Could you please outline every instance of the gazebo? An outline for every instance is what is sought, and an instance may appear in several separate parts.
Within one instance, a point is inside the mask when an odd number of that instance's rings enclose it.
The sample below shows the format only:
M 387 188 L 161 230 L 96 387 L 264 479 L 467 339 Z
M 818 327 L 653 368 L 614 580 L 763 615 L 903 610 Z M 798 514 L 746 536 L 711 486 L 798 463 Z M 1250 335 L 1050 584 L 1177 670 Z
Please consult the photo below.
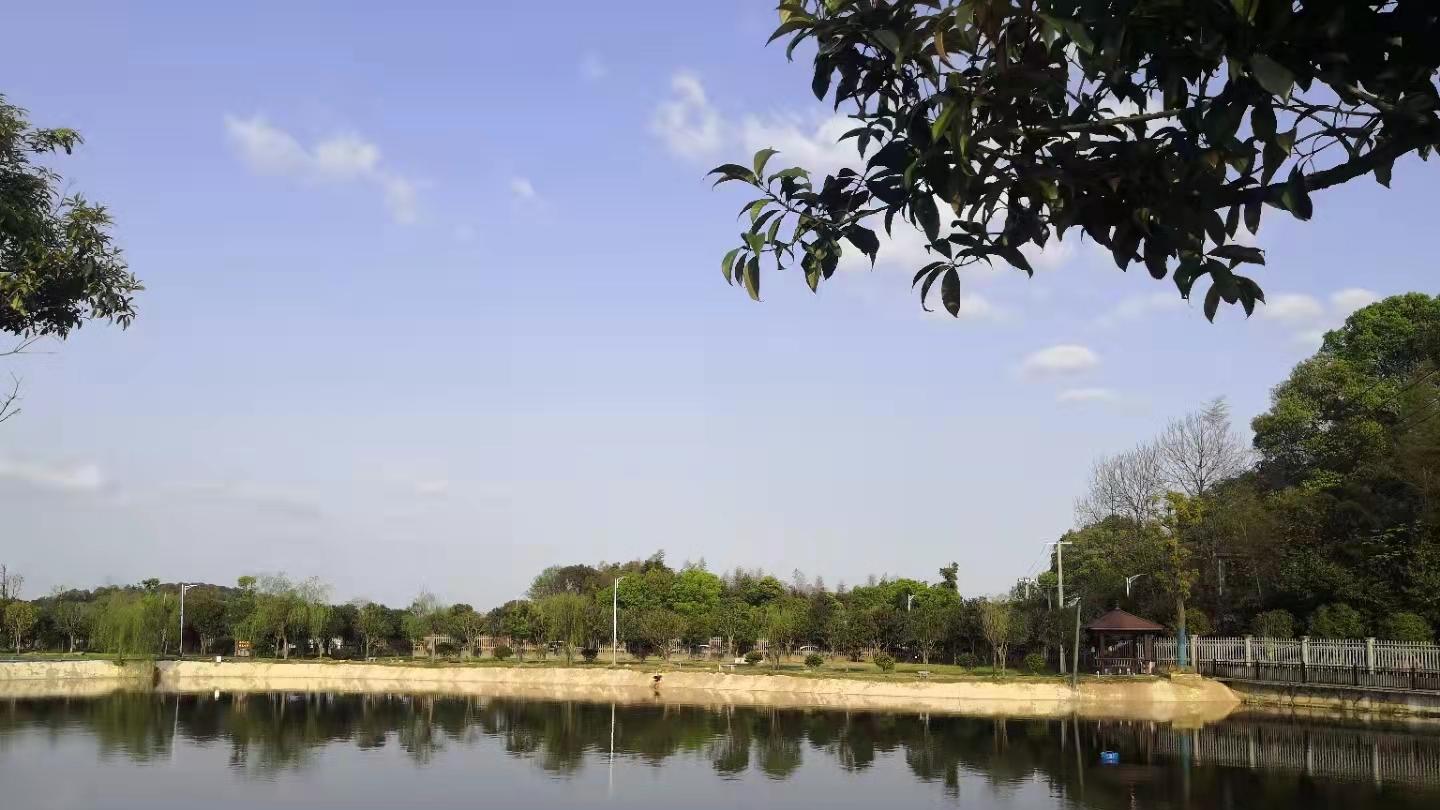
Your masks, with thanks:
M 1091 661 L 1094 671 L 1103 674 L 1132 674 L 1146 672 L 1155 660 L 1154 642 L 1157 636 L 1167 633 L 1163 626 L 1116 608 L 1084 625 L 1091 642 Z

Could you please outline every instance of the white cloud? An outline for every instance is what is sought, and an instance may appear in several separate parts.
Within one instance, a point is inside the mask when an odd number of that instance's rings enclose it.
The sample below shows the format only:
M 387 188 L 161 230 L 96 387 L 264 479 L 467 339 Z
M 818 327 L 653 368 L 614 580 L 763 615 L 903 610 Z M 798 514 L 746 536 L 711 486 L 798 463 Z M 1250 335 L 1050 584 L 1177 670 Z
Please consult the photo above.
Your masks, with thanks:
M 522 177 L 515 177 L 511 179 L 509 186 L 512 194 L 519 200 L 533 200 L 537 198 L 538 194 L 532 183 L 529 179 Z
M 108 482 L 98 466 L 92 463 L 77 464 L 72 466 L 31 463 L 15 460 L 0 459 L 0 479 L 14 480 L 37 488 L 78 493 L 96 493 L 106 488 Z
M 1380 296 L 1375 292 L 1361 288 L 1349 288 L 1333 293 L 1330 297 L 1330 302 L 1337 315 L 1345 317 L 1357 310 L 1379 300 Z
M 256 115 L 246 119 L 226 114 L 224 121 L 227 136 L 242 159 L 251 170 L 261 174 L 287 177 L 307 183 L 325 184 L 362 183 L 371 185 L 379 190 L 393 219 L 401 223 L 412 223 L 418 218 L 417 190 L 414 182 L 407 177 L 382 167 L 382 155 L 378 146 L 353 133 L 340 134 L 318 142 L 308 149 L 289 133 L 268 123 L 262 116 Z
M 1271 296 L 1259 311 L 1265 318 L 1294 324 L 1299 324 L 1313 321 L 1324 315 L 1324 308 L 1318 300 L 1311 295 L 1290 293 Z
M 1092 387 L 1088 388 L 1074 388 L 1061 391 L 1057 397 L 1057 401 L 1063 403 L 1102 402 L 1112 402 L 1118 399 L 1117 393 L 1111 389 L 1100 387 Z
M 450 481 L 443 479 L 428 479 L 415 482 L 413 487 L 415 494 L 422 496 L 433 497 L 443 496 L 449 492 L 450 488 Z
M 319 504 L 290 490 L 241 482 L 210 482 L 188 481 L 166 484 L 161 490 L 169 496 L 179 496 L 196 503 L 208 504 L 239 509 L 248 513 L 271 514 L 295 519 L 313 520 L 321 518 L 323 514 Z
M 1313 350 L 1318 349 L 1323 342 L 1327 329 L 1314 329 L 1312 330 L 1304 330 L 1295 334 L 1293 338 L 1294 343 L 1298 346 Z
M 718 111 L 710 104 L 700 79 L 693 73 L 680 71 L 671 78 L 671 97 L 660 104 L 652 118 L 651 131 L 658 136 L 672 153 L 685 158 L 703 157 L 717 151 L 724 143 L 723 125 Z
M 958 320 L 1000 322 L 1010 321 L 1014 314 L 1011 310 L 995 303 L 990 299 L 980 294 L 962 290 Z M 926 304 L 931 310 L 924 313 L 927 317 L 948 322 L 957 320 L 944 309 L 939 300 L 938 289 L 932 288 L 930 300 Z
M 591 82 L 599 81 L 607 77 L 609 73 L 608 67 L 598 54 L 592 53 L 585 54 L 582 58 L 579 68 L 582 78 Z
M 840 168 L 849 167 L 858 170 L 863 169 L 864 161 L 858 152 L 856 140 L 839 141 L 841 135 L 857 126 L 857 121 L 845 116 L 836 115 L 827 117 L 808 127 L 796 117 L 772 117 L 765 119 L 749 115 L 743 120 L 740 131 L 740 140 L 745 152 L 750 155 L 763 148 L 774 148 L 780 152 L 771 159 L 771 165 L 777 167 L 799 166 L 811 171 L 814 176 L 836 173 Z
M 1134 295 L 1124 298 L 1112 309 L 1096 318 L 1096 325 L 1107 328 L 1114 327 L 1126 322 L 1137 320 L 1152 313 L 1178 310 L 1186 305 L 1177 292 L 1157 292 L 1145 295 Z
M 1031 376 L 1043 376 L 1073 374 L 1093 369 L 1100 364 L 1099 356 L 1088 347 L 1076 344 L 1060 344 L 1037 351 L 1025 357 L 1020 365 L 1020 373 Z

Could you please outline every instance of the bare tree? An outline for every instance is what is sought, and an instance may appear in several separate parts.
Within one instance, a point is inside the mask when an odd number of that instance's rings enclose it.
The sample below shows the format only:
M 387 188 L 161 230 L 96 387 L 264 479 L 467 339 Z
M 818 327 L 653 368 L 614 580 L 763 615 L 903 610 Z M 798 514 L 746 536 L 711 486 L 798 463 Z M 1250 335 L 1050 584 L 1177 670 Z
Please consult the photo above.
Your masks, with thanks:
M 1115 457 L 1102 457 L 1095 462 L 1087 492 L 1076 504 L 1077 515 L 1084 521 L 1090 523 L 1098 522 L 1113 515 L 1122 517 L 1138 525 L 1160 517 L 1168 484 L 1160 445 L 1156 443 L 1143 443 Z
M 19 403 L 20 397 L 21 379 L 12 373 L 10 377 L 11 382 L 8 390 L 0 388 L 0 424 L 20 413 Z M 29 349 L 39 338 L 32 337 L 24 340 L 13 348 L 5 351 L 0 351 L 0 357 L 13 356 L 27 353 Z
M 24 580 L 24 576 L 9 571 L 6 565 L 0 563 L 0 603 L 13 599 L 19 599 Z
M 1223 398 L 1216 398 L 1202 409 L 1171 422 L 1158 440 L 1161 461 L 1165 477 L 1170 487 L 1192 498 L 1204 496 L 1216 483 L 1242 473 L 1250 460 L 1250 450 L 1232 428 L 1228 406 Z

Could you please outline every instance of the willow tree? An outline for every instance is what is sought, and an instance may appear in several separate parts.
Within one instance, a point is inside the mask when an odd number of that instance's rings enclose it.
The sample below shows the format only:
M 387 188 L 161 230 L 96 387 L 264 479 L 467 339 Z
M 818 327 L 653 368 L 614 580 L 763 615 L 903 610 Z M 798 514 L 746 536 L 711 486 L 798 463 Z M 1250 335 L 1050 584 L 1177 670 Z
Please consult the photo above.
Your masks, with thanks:
M 1170 278 L 1185 299 L 1205 276 L 1204 314 L 1213 319 L 1221 300 L 1251 312 L 1264 293 L 1241 269 L 1264 263 L 1264 252 L 1241 239 L 1240 228 L 1256 233 L 1267 208 L 1310 220 L 1316 193 L 1368 175 L 1388 187 L 1396 160 L 1411 153 L 1426 158 L 1440 140 L 1436 79 L 1440 58 L 1440 5 L 1423 0 L 784 0 L 772 41 L 788 37 L 787 55 L 813 51 L 813 94 L 852 115 L 856 125 L 841 137 L 858 147 L 854 165 L 821 178 L 798 166 L 769 171 L 774 149 L 762 149 L 749 163 L 718 166 L 719 179 L 753 186 L 757 198 L 743 206 L 750 225 L 723 261 L 724 276 L 759 300 L 762 268 L 799 264 L 812 291 L 833 275 L 842 252 L 854 248 L 874 261 L 881 244 L 877 229 L 909 224 L 923 232 L 931 258 L 913 276 L 923 304 L 937 282 L 943 306 L 954 316 L 960 309 L 961 270 L 984 261 L 1033 272 L 1027 254 L 1076 229 L 1110 250 L 1120 270 L 1139 263 L 1156 279 Z

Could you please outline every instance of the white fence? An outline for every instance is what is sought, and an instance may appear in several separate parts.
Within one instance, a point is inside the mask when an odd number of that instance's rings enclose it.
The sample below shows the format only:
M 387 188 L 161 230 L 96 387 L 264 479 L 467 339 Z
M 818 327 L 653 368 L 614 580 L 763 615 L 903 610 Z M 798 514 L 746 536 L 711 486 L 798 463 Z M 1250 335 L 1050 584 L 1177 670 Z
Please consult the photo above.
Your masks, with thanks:
M 1440 672 L 1440 645 L 1377 640 L 1276 639 L 1255 637 L 1227 638 L 1193 636 L 1188 639 L 1190 664 L 1195 665 L 1206 662 L 1280 664 L 1328 667 L 1362 668 L 1369 671 L 1382 670 Z M 1155 641 L 1156 660 L 1162 664 L 1176 662 L 1176 642 L 1174 638 Z

